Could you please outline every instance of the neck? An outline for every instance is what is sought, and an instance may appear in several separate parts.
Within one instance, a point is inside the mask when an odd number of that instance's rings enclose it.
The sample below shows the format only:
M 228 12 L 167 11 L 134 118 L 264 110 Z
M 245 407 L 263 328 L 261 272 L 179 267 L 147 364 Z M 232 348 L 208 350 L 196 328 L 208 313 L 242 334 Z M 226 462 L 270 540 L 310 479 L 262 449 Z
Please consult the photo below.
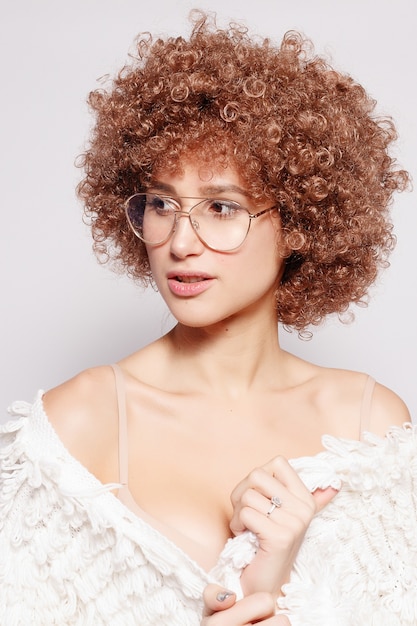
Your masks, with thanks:
M 252 389 L 276 386 L 278 369 L 283 367 L 286 353 L 279 347 L 278 326 L 274 311 L 267 321 L 244 316 L 223 321 L 213 326 L 202 328 L 192 328 L 179 324 L 165 337 L 173 356 L 175 376 L 200 389 L 206 387 L 214 393 L 220 393 L 231 397 Z

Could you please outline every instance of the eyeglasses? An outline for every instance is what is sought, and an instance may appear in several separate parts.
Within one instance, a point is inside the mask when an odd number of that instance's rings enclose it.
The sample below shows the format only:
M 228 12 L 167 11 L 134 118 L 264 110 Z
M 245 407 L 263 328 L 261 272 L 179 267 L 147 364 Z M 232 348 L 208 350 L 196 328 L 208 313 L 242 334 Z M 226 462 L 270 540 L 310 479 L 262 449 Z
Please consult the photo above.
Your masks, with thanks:
M 187 216 L 193 229 L 202 243 L 212 250 L 222 252 L 232 252 L 241 246 L 247 237 L 253 219 L 273 210 L 276 206 L 265 209 L 257 213 L 252 214 L 238 203 L 234 201 L 219 199 L 201 199 L 187 211 L 183 211 L 179 202 L 168 196 L 145 192 L 135 194 L 128 199 L 125 205 L 125 209 L 128 222 L 136 236 L 146 244 L 156 246 L 165 243 L 175 231 L 178 219 L 182 216 Z M 198 198 L 181 197 L 180 200 L 198 200 Z

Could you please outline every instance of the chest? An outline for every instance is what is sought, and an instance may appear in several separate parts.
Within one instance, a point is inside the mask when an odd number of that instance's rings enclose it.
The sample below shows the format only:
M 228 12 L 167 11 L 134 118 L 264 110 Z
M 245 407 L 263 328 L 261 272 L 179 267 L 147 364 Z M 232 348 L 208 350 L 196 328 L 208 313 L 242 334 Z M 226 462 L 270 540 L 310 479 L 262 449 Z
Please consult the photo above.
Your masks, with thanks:
M 159 397 L 157 402 L 142 402 L 140 410 L 132 404 L 128 413 L 128 466 L 129 488 L 132 498 L 147 520 L 208 570 L 213 566 L 231 533 L 229 525 L 233 512 L 230 497 L 233 490 L 255 467 L 263 465 L 276 456 L 282 455 L 288 458 L 315 453 L 321 449 L 319 429 L 301 427 L 294 415 L 271 409 L 270 403 L 260 399 L 256 402 L 231 402 L 228 406 L 209 398 L 203 403 L 197 399 L 179 402 L 161 403 Z M 304 436 L 295 436 L 297 432 Z

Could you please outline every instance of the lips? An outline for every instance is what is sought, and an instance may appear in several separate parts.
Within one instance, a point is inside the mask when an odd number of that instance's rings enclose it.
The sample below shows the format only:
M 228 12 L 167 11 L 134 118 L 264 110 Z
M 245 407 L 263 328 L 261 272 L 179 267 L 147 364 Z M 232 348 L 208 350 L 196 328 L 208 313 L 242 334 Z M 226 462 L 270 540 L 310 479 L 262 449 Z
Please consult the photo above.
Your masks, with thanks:
M 168 279 L 176 280 L 181 283 L 194 283 L 212 279 L 213 277 L 205 273 L 199 273 L 183 272 L 179 273 L 175 272 L 168 273 Z
M 172 272 L 168 274 L 168 284 L 169 288 L 173 294 L 179 297 L 188 297 L 188 298 L 199 295 L 208 289 L 214 283 L 213 276 L 200 272 L 194 273 L 196 272 Z
M 197 276 L 176 276 L 175 278 L 178 282 L 185 283 L 192 283 L 199 282 L 202 280 L 206 280 L 208 279 L 203 277 Z

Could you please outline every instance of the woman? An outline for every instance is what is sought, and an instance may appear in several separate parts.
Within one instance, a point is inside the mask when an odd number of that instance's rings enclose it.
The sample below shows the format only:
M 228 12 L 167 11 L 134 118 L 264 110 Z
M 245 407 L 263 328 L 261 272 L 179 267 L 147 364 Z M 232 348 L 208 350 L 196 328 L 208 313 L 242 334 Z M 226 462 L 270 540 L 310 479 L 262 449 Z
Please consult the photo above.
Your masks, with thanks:
M 415 624 L 417 611 L 413 597 L 417 574 L 412 554 L 416 547 L 416 442 L 403 401 L 363 373 L 320 368 L 280 349 L 277 321 L 301 332 L 333 313 L 344 314 L 351 302 L 362 302 L 394 243 L 387 211 L 394 191 L 406 188 L 408 177 L 387 153 L 396 133 L 391 122 L 374 117 L 374 104 L 362 87 L 312 54 L 302 36 L 288 32 L 279 48 L 266 41 L 251 40 L 244 29 L 234 25 L 224 32 L 200 14 L 189 39 L 139 37 L 138 58 L 122 70 L 110 86 L 89 96 L 97 121 L 83 161 L 85 177 L 79 188 L 100 258 L 113 258 L 131 277 L 156 286 L 178 323 L 167 335 L 113 365 L 93 368 L 38 397 L 32 406 L 18 402 L 3 435 L 0 534 L 1 624 L 223 625 L 264 624 Z

